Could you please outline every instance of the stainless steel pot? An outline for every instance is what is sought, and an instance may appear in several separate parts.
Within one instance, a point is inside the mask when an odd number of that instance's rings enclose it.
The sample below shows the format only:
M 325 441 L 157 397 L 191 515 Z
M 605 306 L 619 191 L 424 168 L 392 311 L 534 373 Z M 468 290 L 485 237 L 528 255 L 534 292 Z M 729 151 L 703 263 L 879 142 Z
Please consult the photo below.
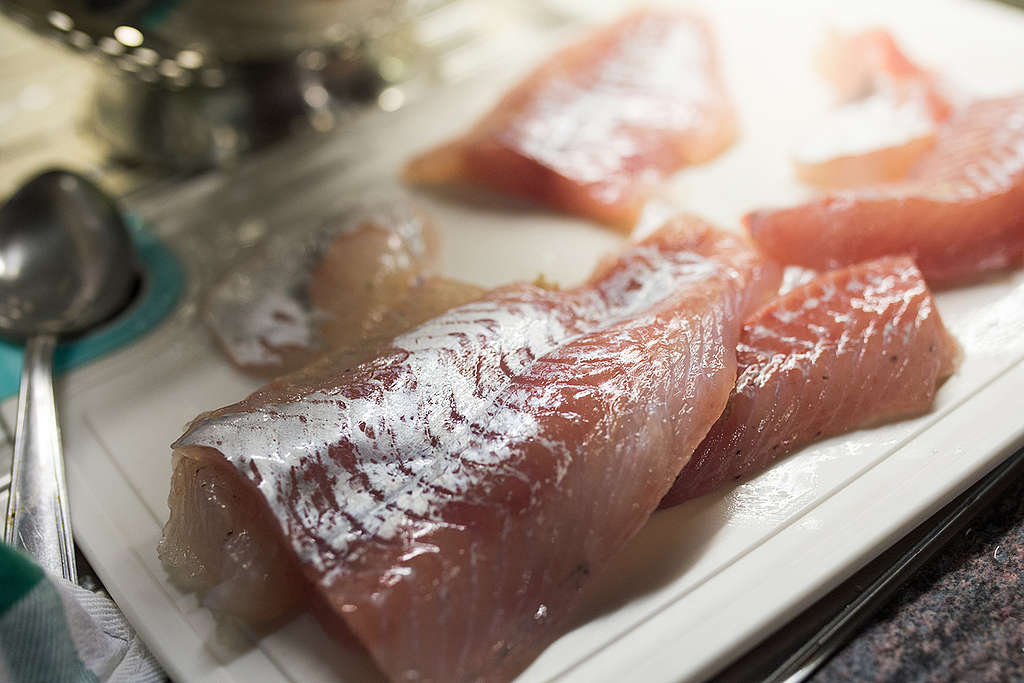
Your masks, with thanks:
M 383 83 L 378 63 L 386 51 L 408 52 L 409 41 L 403 30 L 411 18 L 445 2 L 437 0 L 0 0 L 0 8 L 19 23 L 85 53 L 101 57 L 111 69 L 96 91 L 89 128 L 106 141 L 117 155 L 178 170 L 193 170 L 218 164 L 279 138 L 308 121 L 321 130 L 335 125 L 337 103 L 372 96 Z

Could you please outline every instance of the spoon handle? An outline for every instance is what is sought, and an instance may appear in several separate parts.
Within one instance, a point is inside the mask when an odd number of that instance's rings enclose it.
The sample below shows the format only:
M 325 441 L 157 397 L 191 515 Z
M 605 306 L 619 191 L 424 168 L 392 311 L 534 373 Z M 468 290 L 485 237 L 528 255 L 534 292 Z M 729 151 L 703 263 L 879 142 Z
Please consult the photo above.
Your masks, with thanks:
M 12 476 L 4 539 L 8 543 L 27 552 L 47 570 L 77 583 L 74 549 L 61 443 L 54 396 L 52 368 L 56 338 L 52 335 L 41 335 L 29 339 L 26 345 L 19 395 L 19 402 L 12 467 Z

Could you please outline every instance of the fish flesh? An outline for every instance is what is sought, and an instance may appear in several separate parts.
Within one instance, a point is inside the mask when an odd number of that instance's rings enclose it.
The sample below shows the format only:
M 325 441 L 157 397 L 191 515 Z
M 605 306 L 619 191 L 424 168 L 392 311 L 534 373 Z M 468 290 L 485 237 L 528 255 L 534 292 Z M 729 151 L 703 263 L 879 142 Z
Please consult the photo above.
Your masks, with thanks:
M 881 28 L 872 28 L 849 34 L 833 33 L 819 50 L 816 61 L 818 70 L 835 88 L 841 101 L 851 101 L 881 90 L 890 91 L 903 97 L 919 97 L 924 103 L 931 119 L 942 122 L 952 113 L 952 104 L 944 93 L 936 75 L 917 64 L 904 53 L 891 33 Z
M 948 120 L 954 109 L 952 91 L 934 74 L 916 64 L 905 55 L 889 32 L 875 28 L 850 35 L 832 34 L 819 52 L 817 63 L 820 72 L 831 82 L 843 104 L 830 113 L 799 145 L 794 156 L 796 174 L 803 182 L 825 188 L 839 189 L 904 178 L 916 160 L 934 144 L 938 124 Z
M 437 230 L 409 205 L 396 201 L 349 205 L 309 230 L 272 233 L 251 257 L 230 270 L 212 289 L 204 305 L 204 322 L 228 357 L 239 367 L 260 374 L 280 374 L 300 366 L 332 345 L 344 344 L 348 334 L 361 338 L 379 310 L 386 310 L 409 289 L 422 272 L 432 269 L 436 258 Z
M 404 202 L 392 198 L 349 204 L 310 230 L 279 233 L 270 236 L 254 255 L 228 272 L 210 291 L 203 313 L 204 322 L 223 351 L 236 366 L 253 374 L 275 376 L 300 367 L 330 348 L 369 349 L 423 321 L 483 293 L 482 287 L 435 276 L 438 237 L 436 229 L 423 215 Z
M 924 279 L 909 257 L 887 257 L 826 274 L 765 305 L 744 323 L 738 350 L 738 379 L 726 409 L 682 471 L 661 506 L 666 507 L 694 498 L 760 471 L 804 445 L 829 436 L 926 412 L 931 408 L 938 386 L 956 370 L 958 346 L 945 328 Z
M 742 235 L 718 230 L 697 219 L 680 217 L 601 264 L 583 286 L 560 290 L 528 284 L 503 286 L 398 336 L 371 360 L 355 364 L 331 354 L 232 405 L 198 417 L 175 444 L 175 478 L 160 556 L 174 580 L 217 599 L 215 605 L 228 611 L 240 599 L 249 613 L 269 590 L 283 611 L 308 604 L 331 634 L 352 633 L 393 680 L 444 681 L 508 680 L 518 673 L 567 627 L 569 613 L 590 579 L 642 527 L 723 408 L 735 379 L 735 351 L 742 318 L 779 286 L 779 266 L 766 261 Z M 281 573 L 303 577 L 284 599 L 271 586 Z M 206 508 L 217 508 L 224 521 L 206 522 Z M 279 566 L 261 564 L 264 555 Z
M 680 474 L 661 506 L 667 507 L 704 494 L 758 472 L 801 447 L 828 436 L 924 413 L 931 408 L 938 386 L 955 371 L 959 347 L 945 328 L 924 279 L 910 258 L 887 257 L 826 274 L 770 302 L 744 322 L 738 349 L 738 375 L 736 385 L 723 413 Z
M 875 28 L 850 35 L 832 34 L 819 52 L 817 62 L 819 70 L 831 82 L 843 104 L 831 112 L 805 136 L 795 151 L 794 162 L 797 175 L 803 182 L 825 188 L 839 189 L 904 178 L 918 158 L 934 145 L 938 125 L 950 117 L 954 107 L 950 89 L 934 74 L 916 64 L 905 55 L 889 32 Z
M 468 183 L 531 199 L 560 211 L 583 216 L 629 232 L 645 204 L 666 177 L 686 165 L 707 162 L 728 147 L 736 136 L 736 116 L 720 77 L 712 37 L 706 23 L 695 15 L 671 9 L 642 9 L 556 53 L 514 88 L 467 133 L 412 160 L 405 169 L 405 179 L 418 184 Z
M 904 254 L 912 256 L 932 288 L 953 285 L 976 279 L 987 273 L 1018 265 L 1024 260 L 1024 94 L 976 101 L 957 113 L 939 132 L 935 146 L 917 162 L 905 180 L 831 193 L 798 206 L 754 211 L 743 219 L 755 241 L 770 256 L 783 262 L 824 271 L 888 255 Z

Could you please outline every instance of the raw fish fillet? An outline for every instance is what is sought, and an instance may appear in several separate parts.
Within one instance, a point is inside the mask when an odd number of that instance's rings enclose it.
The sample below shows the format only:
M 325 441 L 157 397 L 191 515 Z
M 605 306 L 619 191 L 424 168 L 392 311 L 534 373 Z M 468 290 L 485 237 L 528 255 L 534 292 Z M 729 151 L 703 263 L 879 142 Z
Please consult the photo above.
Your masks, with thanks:
M 851 35 L 832 35 L 818 56 L 818 67 L 835 87 L 844 104 L 830 113 L 797 148 L 794 160 L 797 174 L 802 181 L 821 187 L 837 189 L 904 178 L 917 159 L 934 144 L 938 124 L 948 119 L 954 107 L 935 76 L 906 57 L 890 34 L 883 29 L 872 29 Z
M 851 101 L 879 91 L 887 91 L 900 98 L 915 98 L 922 101 L 930 119 L 939 122 L 948 119 L 953 110 L 952 105 L 934 74 L 918 65 L 905 55 L 891 34 L 883 29 L 875 28 L 848 35 L 833 35 L 818 55 L 817 66 L 822 75 L 834 85 L 841 100 Z
M 230 360 L 242 369 L 258 374 L 278 375 L 301 366 L 329 348 L 370 348 L 452 307 L 479 296 L 484 291 L 475 285 L 443 279 L 432 274 L 436 261 L 437 232 L 423 216 L 400 201 L 392 200 L 352 204 L 314 229 L 299 234 L 283 233 L 271 236 L 255 255 L 229 272 L 212 290 L 204 310 L 205 323 Z
M 958 347 L 946 330 L 920 272 L 908 257 L 889 257 L 828 273 L 765 305 L 744 323 L 738 349 L 738 378 L 727 407 L 680 474 L 661 506 L 667 507 L 705 494 L 721 486 L 758 472 L 797 449 L 816 440 L 871 425 L 919 414 L 930 410 L 938 385 L 956 369 Z
M 792 208 L 758 210 L 745 217 L 745 223 L 756 241 L 773 259 L 825 271 L 890 254 L 910 254 L 932 287 L 947 286 L 974 279 L 986 273 L 1020 264 L 1024 256 L 1024 93 L 1001 98 L 978 101 L 965 108 L 943 127 L 934 147 L 914 167 L 905 181 L 834 193 Z
M 682 167 L 711 160 L 732 143 L 736 130 L 735 113 L 719 76 L 711 35 L 703 20 L 690 14 L 668 9 L 646 9 L 631 13 L 620 21 L 555 54 L 503 98 L 496 107 L 463 136 L 415 158 L 405 169 L 406 180 L 423 184 L 470 183 L 541 202 L 553 208 L 630 230 L 644 205 L 665 178 Z
M 444 681 L 508 680 L 520 671 L 566 628 L 567 616 L 590 577 L 641 528 L 723 408 L 735 379 L 735 351 L 742 316 L 779 285 L 778 267 L 765 261 L 741 236 L 717 230 L 697 220 L 679 218 L 601 265 L 586 284 L 562 291 L 525 284 L 505 286 L 405 333 L 370 361 L 357 364 L 330 355 L 235 404 L 197 418 L 174 445 L 178 459 L 161 556 L 171 575 L 195 589 L 215 592 L 220 607 L 233 612 L 231 600 L 242 600 L 250 612 L 272 586 L 275 571 L 296 571 L 306 586 L 290 604 L 307 601 L 331 634 L 350 630 L 393 680 Z M 206 532 L 204 505 L 233 514 L 231 539 L 244 534 L 249 545 L 230 549 L 247 564 L 240 567 L 224 561 L 226 530 L 220 524 Z M 257 562 L 261 542 L 287 548 L 285 569 L 274 570 Z M 215 475 L 231 482 L 211 495 L 206 482 Z M 248 596 L 244 584 L 262 587 Z

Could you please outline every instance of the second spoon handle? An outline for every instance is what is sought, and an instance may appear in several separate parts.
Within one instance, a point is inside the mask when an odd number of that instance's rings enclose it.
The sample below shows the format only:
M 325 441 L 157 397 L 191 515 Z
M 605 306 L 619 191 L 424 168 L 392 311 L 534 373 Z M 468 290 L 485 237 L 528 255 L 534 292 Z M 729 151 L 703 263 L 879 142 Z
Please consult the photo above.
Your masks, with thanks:
M 74 549 L 61 443 L 53 387 L 53 355 L 57 340 L 51 334 L 32 337 L 26 345 L 21 380 L 12 467 L 12 476 L 4 539 L 8 543 L 29 553 L 44 569 L 77 583 Z

